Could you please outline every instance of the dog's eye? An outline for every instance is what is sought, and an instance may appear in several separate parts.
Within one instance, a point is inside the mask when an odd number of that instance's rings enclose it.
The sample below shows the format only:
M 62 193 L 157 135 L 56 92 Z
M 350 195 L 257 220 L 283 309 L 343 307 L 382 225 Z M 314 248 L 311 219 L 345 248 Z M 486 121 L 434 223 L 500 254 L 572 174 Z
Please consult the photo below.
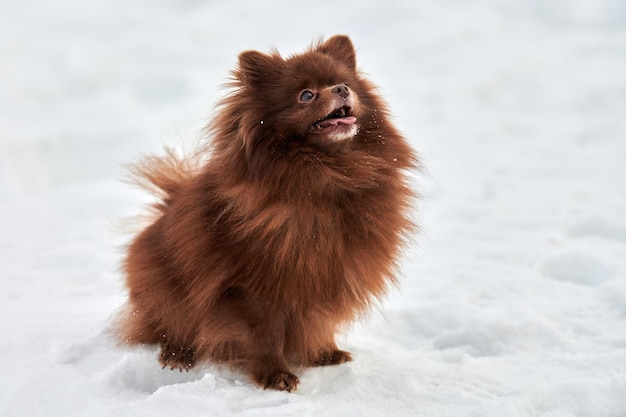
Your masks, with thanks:
M 300 93 L 299 100 L 301 102 L 308 102 L 314 98 L 315 96 L 314 92 L 310 91 L 312 90 L 305 89 Z

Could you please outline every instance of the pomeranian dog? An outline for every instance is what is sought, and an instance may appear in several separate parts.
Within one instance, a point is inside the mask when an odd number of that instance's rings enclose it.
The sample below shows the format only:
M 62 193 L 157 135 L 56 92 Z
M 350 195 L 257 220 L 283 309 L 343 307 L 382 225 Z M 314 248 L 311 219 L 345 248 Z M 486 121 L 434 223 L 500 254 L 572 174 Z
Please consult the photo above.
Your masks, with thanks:
M 291 371 L 296 367 L 336 365 L 351 360 L 351 354 L 336 347 L 335 335 L 343 326 L 364 313 L 395 281 L 397 258 L 415 226 L 410 217 L 413 195 L 406 173 L 418 166 L 417 156 L 389 120 L 388 110 L 371 83 L 357 70 L 354 46 L 347 36 L 336 36 L 313 45 L 303 53 L 285 58 L 278 53 L 242 52 L 216 116 L 207 128 L 210 141 L 191 157 L 183 158 L 169 150 L 164 157 L 149 157 L 133 168 L 135 181 L 159 194 L 155 218 L 129 245 L 124 265 L 129 297 L 118 331 L 123 344 L 160 344 L 160 361 L 164 368 L 187 369 L 202 361 L 232 365 L 246 373 L 259 387 L 290 391 L 296 389 L 300 379 Z

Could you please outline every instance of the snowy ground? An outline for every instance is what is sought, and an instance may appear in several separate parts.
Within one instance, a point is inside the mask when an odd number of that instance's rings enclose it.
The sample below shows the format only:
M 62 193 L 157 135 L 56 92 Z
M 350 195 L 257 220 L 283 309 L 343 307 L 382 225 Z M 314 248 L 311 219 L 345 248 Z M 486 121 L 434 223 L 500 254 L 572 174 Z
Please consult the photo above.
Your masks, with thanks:
M 5 360 L 0 377 L 0 416 L 17 416 L 521 416 L 626 416 L 626 5 L 619 0 L 406 1 L 316 1 L 297 7 L 290 1 L 203 2 L 194 0 L 76 1 L 26 0 L 0 3 L 0 323 Z M 346 334 L 340 345 L 354 352 L 355 362 L 337 367 L 303 371 L 299 390 L 291 394 L 259 390 L 239 375 L 209 367 L 186 374 L 160 370 L 153 350 L 120 351 L 106 335 L 109 320 L 125 298 L 118 266 L 124 241 L 122 218 L 136 213 L 148 197 L 122 183 L 123 165 L 166 144 L 193 141 L 217 99 L 218 89 L 241 50 L 278 48 L 288 54 L 302 49 L 316 37 L 337 33 L 350 33 L 358 49 L 360 65 L 383 90 L 400 127 L 423 156 L 429 173 L 418 181 L 424 196 L 419 212 L 424 229 L 418 245 L 407 253 L 401 285 L 373 315 Z

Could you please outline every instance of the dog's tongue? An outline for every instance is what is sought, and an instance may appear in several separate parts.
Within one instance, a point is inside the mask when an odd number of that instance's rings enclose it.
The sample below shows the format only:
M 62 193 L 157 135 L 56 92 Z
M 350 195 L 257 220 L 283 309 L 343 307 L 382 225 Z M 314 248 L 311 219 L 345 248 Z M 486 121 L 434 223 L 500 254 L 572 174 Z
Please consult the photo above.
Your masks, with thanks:
M 322 121 L 317 123 L 319 126 L 323 128 L 333 126 L 340 124 L 350 125 L 355 123 L 357 119 L 353 116 L 347 116 L 349 117 L 337 118 L 333 118 Z

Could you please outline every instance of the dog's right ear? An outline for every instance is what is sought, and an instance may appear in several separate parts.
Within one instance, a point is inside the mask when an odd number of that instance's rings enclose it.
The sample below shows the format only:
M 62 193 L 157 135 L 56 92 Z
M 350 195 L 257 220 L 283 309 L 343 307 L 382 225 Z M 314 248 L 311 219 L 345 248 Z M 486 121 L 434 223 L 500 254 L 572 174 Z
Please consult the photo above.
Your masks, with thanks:
M 278 72 L 277 57 L 269 55 L 256 51 L 244 51 L 239 56 L 239 65 L 236 74 L 237 77 L 244 85 L 252 87 L 258 87 L 269 82 L 276 77 L 276 73 Z
M 317 50 L 332 57 L 338 61 L 344 63 L 352 70 L 356 70 L 356 53 L 353 45 L 349 37 L 344 35 L 335 35 L 317 47 Z

